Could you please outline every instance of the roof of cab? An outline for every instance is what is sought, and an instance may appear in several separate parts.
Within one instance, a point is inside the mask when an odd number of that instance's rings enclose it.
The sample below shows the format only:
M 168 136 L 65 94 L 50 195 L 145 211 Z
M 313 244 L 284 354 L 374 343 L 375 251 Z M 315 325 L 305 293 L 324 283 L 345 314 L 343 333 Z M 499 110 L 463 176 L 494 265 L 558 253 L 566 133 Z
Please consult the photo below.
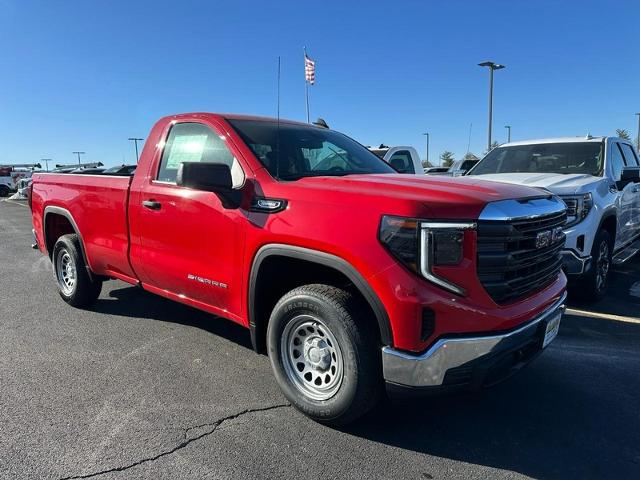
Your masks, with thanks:
M 308 124 L 305 122 L 280 118 L 242 114 L 228 113 L 200 112 L 187 112 L 189 113 L 184 113 L 167 116 L 166 119 L 177 119 L 198 117 L 222 120 L 248 120 L 255 121 L 276 122 L 280 121 L 282 123 L 302 125 L 311 127 L 320 128 L 313 124 Z
M 499 145 L 500 147 L 511 146 L 525 145 L 540 144 L 563 143 L 572 143 L 595 142 L 601 142 L 607 138 L 611 138 L 613 137 L 596 136 L 588 136 L 562 137 L 535 139 L 512 142 L 507 143 Z

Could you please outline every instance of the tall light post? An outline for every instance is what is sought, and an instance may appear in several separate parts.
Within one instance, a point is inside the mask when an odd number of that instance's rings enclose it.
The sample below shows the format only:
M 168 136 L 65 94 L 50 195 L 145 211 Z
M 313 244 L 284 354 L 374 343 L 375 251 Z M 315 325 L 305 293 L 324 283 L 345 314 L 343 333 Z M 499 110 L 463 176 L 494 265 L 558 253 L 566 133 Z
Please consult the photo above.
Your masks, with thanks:
M 80 155 L 87 153 L 83 151 L 75 151 L 71 153 L 78 155 L 77 156 L 78 158 L 78 164 L 81 165 L 81 162 Z
M 488 143 L 487 150 L 491 150 L 492 140 L 492 115 L 493 93 L 493 82 L 494 70 L 497 70 L 505 68 L 505 65 L 498 64 L 490 61 L 487 61 L 477 64 L 482 67 L 488 67 L 490 72 L 489 91 L 489 100 L 488 123 Z
M 640 152 L 640 113 L 637 113 L 634 115 L 638 116 L 638 135 L 636 140 L 637 144 L 637 151 Z
M 421 135 L 424 135 L 426 138 L 426 161 L 428 167 L 429 165 L 429 148 L 430 134 L 426 132 Z
M 139 160 L 138 145 L 138 141 L 141 141 L 145 139 L 141 138 L 139 138 L 132 137 L 128 138 L 129 141 L 133 141 L 135 146 L 136 160 L 136 164 L 137 164 Z
M 46 165 L 46 171 L 49 172 L 48 161 L 52 161 L 52 159 L 50 158 L 44 158 L 40 160 L 43 161 L 44 161 Z
M 510 143 L 511 141 L 511 126 L 509 125 L 505 125 L 505 127 L 508 131 L 508 138 L 507 142 Z

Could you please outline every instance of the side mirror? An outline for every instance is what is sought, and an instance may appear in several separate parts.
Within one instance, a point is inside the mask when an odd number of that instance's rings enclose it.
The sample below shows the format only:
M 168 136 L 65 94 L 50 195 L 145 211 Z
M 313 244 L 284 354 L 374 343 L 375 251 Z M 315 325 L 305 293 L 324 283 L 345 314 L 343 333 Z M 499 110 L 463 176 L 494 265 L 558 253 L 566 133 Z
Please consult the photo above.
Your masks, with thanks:
M 622 190 L 627 184 L 632 183 L 636 183 L 640 182 L 640 167 L 634 166 L 623 167 L 620 179 L 616 183 L 618 190 Z
M 194 162 L 182 162 L 178 170 L 176 180 L 176 185 L 198 190 L 212 192 L 216 194 L 220 199 L 224 207 L 228 209 L 234 208 L 238 208 L 240 204 L 241 192 L 233 189 L 233 184 L 231 172 L 231 168 L 226 164 Z

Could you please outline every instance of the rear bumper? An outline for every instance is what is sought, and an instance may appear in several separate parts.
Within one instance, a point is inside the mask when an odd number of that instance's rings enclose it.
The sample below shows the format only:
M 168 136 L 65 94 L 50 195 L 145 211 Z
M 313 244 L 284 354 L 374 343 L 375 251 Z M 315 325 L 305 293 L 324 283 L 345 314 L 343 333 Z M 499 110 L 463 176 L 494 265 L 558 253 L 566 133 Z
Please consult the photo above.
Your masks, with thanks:
M 563 250 L 562 252 L 563 268 L 566 274 L 571 275 L 580 275 L 588 271 L 590 267 L 592 258 L 590 255 L 585 257 L 580 257 L 572 250 Z
M 542 351 L 543 340 L 547 322 L 565 311 L 566 292 L 562 297 L 541 314 L 524 325 L 510 331 L 494 334 L 441 338 L 421 355 L 414 355 L 387 347 L 382 348 L 383 371 L 384 378 L 389 386 L 430 389 L 464 389 L 475 388 L 498 382 L 528 363 Z

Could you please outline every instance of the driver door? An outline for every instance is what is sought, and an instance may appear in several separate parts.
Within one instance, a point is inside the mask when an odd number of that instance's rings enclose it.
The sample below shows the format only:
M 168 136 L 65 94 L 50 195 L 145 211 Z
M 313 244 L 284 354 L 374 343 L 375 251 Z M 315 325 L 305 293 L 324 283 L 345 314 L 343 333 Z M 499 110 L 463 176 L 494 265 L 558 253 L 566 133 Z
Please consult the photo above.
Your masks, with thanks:
M 636 184 L 630 183 L 618 191 L 618 196 L 616 200 L 618 213 L 617 218 L 618 219 L 614 250 L 626 245 L 632 239 L 634 230 L 634 206 L 636 194 L 634 190 Z M 621 179 L 621 174 L 624 167 L 627 166 L 620 143 L 613 141 L 610 145 L 610 165 L 611 177 L 615 183 Z
M 630 235 L 629 241 L 632 240 L 640 234 L 640 183 L 631 182 L 630 193 L 632 197 L 632 207 L 629 237 Z M 626 143 L 622 143 L 620 144 L 625 160 L 626 166 L 638 166 L 639 164 L 637 156 L 632 146 Z
M 211 307 L 224 316 L 241 315 L 241 272 L 245 219 L 238 209 L 225 209 L 216 194 L 183 187 L 176 185 L 176 176 L 179 165 L 184 162 L 207 162 L 229 164 L 235 184 L 243 185 L 244 173 L 226 139 L 213 125 L 194 120 L 175 123 L 169 129 L 163 149 L 151 171 L 150 180 L 141 187 L 139 198 L 140 267 L 136 269 L 143 283 L 154 288 L 156 293 L 174 295 Z

